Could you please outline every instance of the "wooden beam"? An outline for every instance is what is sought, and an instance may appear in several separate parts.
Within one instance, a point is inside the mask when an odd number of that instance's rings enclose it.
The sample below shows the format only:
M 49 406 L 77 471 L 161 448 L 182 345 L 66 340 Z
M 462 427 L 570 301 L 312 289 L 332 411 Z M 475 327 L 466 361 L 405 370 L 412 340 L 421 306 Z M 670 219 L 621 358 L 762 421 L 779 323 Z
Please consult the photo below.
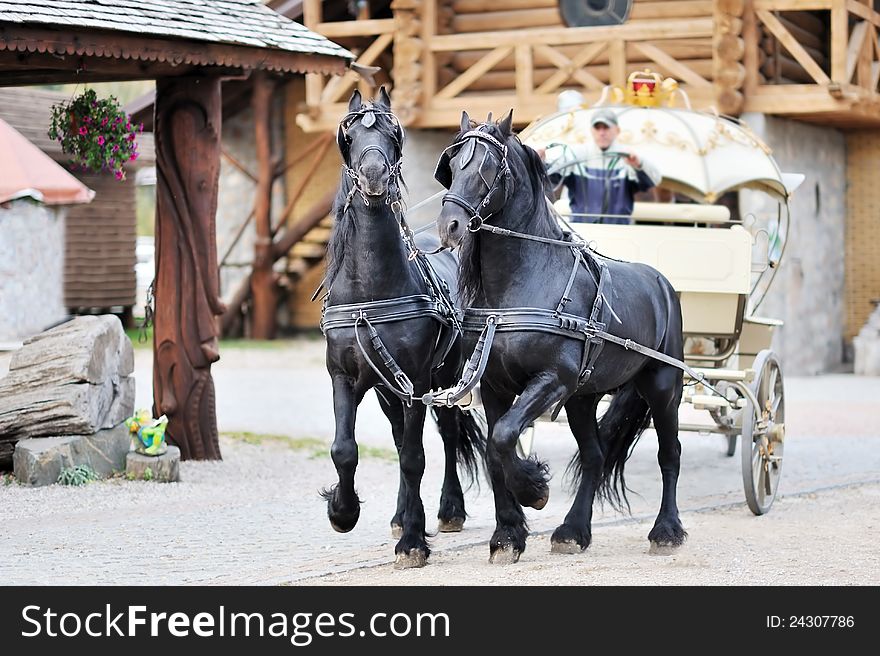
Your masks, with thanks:
M 353 71 L 349 70 L 345 75 L 334 78 L 324 88 L 321 95 L 321 104 L 337 101 L 359 78 L 357 74 Z M 393 34 L 382 34 L 368 46 L 366 50 L 358 57 L 357 63 L 367 66 L 371 65 L 378 57 L 393 41 Z
M 618 39 L 625 41 L 647 41 L 661 39 L 674 39 L 704 37 L 712 37 L 715 22 L 710 18 L 692 20 L 684 22 L 676 19 L 651 21 L 613 26 L 566 28 L 541 28 L 537 29 L 464 34 L 437 35 L 428 46 L 432 51 L 441 52 L 468 50 L 483 50 L 522 43 L 551 46 L 569 44 L 588 43 Z
M 392 18 L 390 19 L 376 19 L 330 22 L 326 22 L 320 23 L 312 29 L 317 32 L 329 38 L 339 38 L 359 36 L 371 36 L 383 34 L 392 34 L 395 30 L 396 20 Z
M 627 65 L 625 45 L 624 41 L 620 39 L 616 39 L 609 42 L 609 54 L 610 58 L 609 65 L 609 76 L 611 84 L 622 88 L 626 85 Z
M 310 29 L 314 30 L 318 24 L 322 21 L 323 14 L 322 9 L 322 0 L 302 0 L 303 14 L 303 19 L 304 25 Z
M 540 53 L 560 70 L 545 81 L 536 89 L 536 93 L 548 93 L 554 91 L 564 82 L 570 78 L 576 79 L 587 89 L 601 89 L 605 86 L 603 82 L 582 68 L 587 64 L 600 52 L 606 48 L 607 44 L 600 42 L 589 45 L 571 59 L 563 55 L 549 46 L 534 46 L 536 54 Z
M 746 70 L 746 75 L 743 88 L 746 97 L 756 89 L 759 83 L 758 77 L 759 57 L 759 33 L 756 16 L 754 10 L 755 0 L 746 0 L 743 15 L 743 24 L 742 35 L 745 47 L 743 58 L 743 64 Z
M 843 83 L 847 81 L 846 75 L 847 53 L 849 37 L 848 24 L 848 14 L 846 6 L 846 0 L 832 0 L 831 17 L 831 47 L 830 51 L 831 67 L 831 79 L 838 83 Z
M 751 111 L 772 114 L 815 114 L 836 111 L 847 111 L 851 105 L 850 101 L 838 100 L 831 96 L 824 87 L 817 85 L 765 85 L 759 87 L 751 94 L 746 97 L 744 111 Z
M 422 55 L 423 59 L 422 76 L 422 98 L 432 98 L 437 91 L 437 62 L 433 52 L 425 48 Z M 422 44 L 427 44 L 434 38 L 437 28 L 437 0 L 424 0 L 422 4 L 421 31 Z
M 854 14 L 865 20 L 870 22 L 874 25 L 880 27 L 880 13 L 876 12 L 869 6 L 856 1 L 857 0 L 847 0 L 846 7 L 849 12 Z
M 523 98 L 527 98 L 534 90 L 532 45 L 524 44 L 517 45 L 515 54 L 516 58 L 516 89 L 518 97 Z
M 827 10 L 831 8 L 833 0 L 754 0 L 754 6 L 756 10 L 771 11 L 800 11 Z
M 859 50 L 857 66 L 857 81 L 859 86 L 876 92 L 876 89 L 872 89 L 871 81 L 872 75 L 871 65 L 873 60 L 874 50 L 874 43 L 877 37 L 874 26 L 866 21 L 858 24 L 866 26 L 866 32 L 861 49 Z
M 502 59 L 512 52 L 514 46 L 504 46 L 493 49 L 476 64 L 459 76 L 451 83 L 436 93 L 434 98 L 450 98 L 455 96 L 462 91 L 481 75 L 489 70 Z
M 821 68 L 809 55 L 772 13 L 765 10 L 756 10 L 756 14 L 766 27 L 780 42 L 785 48 L 818 84 L 827 84 L 831 81 Z
M 711 83 L 688 67 L 686 64 L 675 59 L 659 48 L 650 44 L 637 42 L 631 45 L 658 64 L 662 66 L 680 81 L 698 87 L 711 87 Z
M 260 70 L 253 74 L 252 106 L 254 126 L 254 139 L 258 171 L 255 195 L 254 212 L 256 233 L 251 281 L 251 291 L 254 302 L 252 316 L 252 336 L 256 339 L 273 339 L 275 334 L 277 302 L 273 269 L 271 230 L 271 201 L 273 176 L 271 152 L 271 101 L 275 85 Z
M 844 82 L 850 82 L 856 69 L 861 53 L 864 49 L 865 39 L 868 33 L 868 22 L 862 21 L 856 24 L 852 31 L 847 50 L 847 57 L 846 70 Z

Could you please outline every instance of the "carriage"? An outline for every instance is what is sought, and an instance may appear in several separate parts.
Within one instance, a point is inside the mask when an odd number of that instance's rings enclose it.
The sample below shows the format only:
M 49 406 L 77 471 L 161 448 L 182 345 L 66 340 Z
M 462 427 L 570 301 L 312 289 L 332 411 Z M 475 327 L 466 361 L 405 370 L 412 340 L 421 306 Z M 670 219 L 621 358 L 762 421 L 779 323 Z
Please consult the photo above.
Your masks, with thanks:
M 612 109 L 618 116 L 620 152 L 605 152 L 602 166 L 609 166 L 608 159 L 625 157 L 630 147 L 661 170 L 662 180 L 651 201 L 636 201 L 630 225 L 606 224 L 603 216 L 573 217 L 564 198 L 555 204 L 561 219 L 603 256 L 652 265 L 672 282 L 682 304 L 686 371 L 681 417 L 702 416 L 700 421 L 681 421 L 679 429 L 706 434 L 720 434 L 727 439 L 727 456 L 734 456 L 738 436 L 741 440 L 742 475 L 747 506 L 758 516 L 769 511 L 779 487 L 785 439 L 783 373 L 778 357 L 771 348 L 772 335 L 783 322 L 759 315 L 759 310 L 780 264 L 790 223 L 789 196 L 803 180 L 803 175 L 782 173 L 767 147 L 740 121 L 708 112 L 693 111 L 675 83 L 646 71 L 631 75 L 627 91 L 608 88 L 597 106 L 582 105 L 541 118 L 519 134 L 524 144 L 545 150 L 549 173 L 567 174 L 596 168 L 584 147 L 590 139 L 590 119 L 595 111 Z M 742 189 L 765 196 L 773 212 L 738 217 L 732 195 Z M 523 456 L 530 452 L 535 432 L 533 426 L 521 436 L 518 448 Z M 591 223 L 577 222 L 584 218 L 594 219 Z

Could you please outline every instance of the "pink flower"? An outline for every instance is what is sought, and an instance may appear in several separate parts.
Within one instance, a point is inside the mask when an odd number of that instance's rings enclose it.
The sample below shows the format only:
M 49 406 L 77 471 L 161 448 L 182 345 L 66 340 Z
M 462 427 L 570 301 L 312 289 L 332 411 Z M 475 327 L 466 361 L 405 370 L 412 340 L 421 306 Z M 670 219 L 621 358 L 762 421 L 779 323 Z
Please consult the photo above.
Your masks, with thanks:
M 107 125 L 106 124 L 108 123 L 108 118 L 106 117 L 102 119 L 101 124 L 102 127 Z
M 105 142 L 105 140 L 103 136 L 98 136 L 97 141 L 99 145 L 103 146 Z
M 136 152 L 134 152 L 130 157 L 130 161 L 135 161 L 138 157 L 138 153 Z
M 125 172 L 122 170 L 117 170 L 115 173 L 115 178 L 120 181 L 124 179 L 125 177 Z
M 127 122 L 125 128 L 127 130 L 131 130 L 131 123 L 129 122 Z
M 78 132 L 81 136 L 85 136 L 89 133 L 88 132 L 87 128 L 83 126 L 84 127 L 80 127 Z
M 132 133 L 131 133 L 126 136 L 127 141 L 134 141 L 135 137 L 136 136 Z
M 119 146 L 118 144 L 114 144 L 112 150 L 114 153 L 119 151 Z

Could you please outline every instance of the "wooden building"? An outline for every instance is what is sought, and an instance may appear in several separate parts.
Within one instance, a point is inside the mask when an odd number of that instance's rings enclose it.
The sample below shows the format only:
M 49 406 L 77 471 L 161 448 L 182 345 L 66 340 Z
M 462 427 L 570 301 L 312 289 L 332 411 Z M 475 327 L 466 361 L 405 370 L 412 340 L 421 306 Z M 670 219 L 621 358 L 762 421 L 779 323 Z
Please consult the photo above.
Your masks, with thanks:
M 784 318 L 811 317 L 811 321 L 790 321 L 784 350 L 793 372 L 813 373 L 834 368 L 880 298 L 880 186 L 875 183 L 880 144 L 880 0 L 619 0 L 606 5 L 630 5 L 626 19 L 610 25 L 567 24 L 563 16 L 586 3 L 563 0 L 373 0 L 357 3 L 314 0 L 272 0 L 273 7 L 295 18 L 301 13 L 305 26 L 342 44 L 357 56 L 358 65 L 380 67 L 375 80 L 390 87 L 395 111 L 407 127 L 410 141 L 431 138 L 435 130 L 456 130 L 463 108 L 477 118 L 515 108 L 514 121 L 521 127 L 555 110 L 558 94 L 567 88 L 581 91 L 589 103 L 598 101 L 606 84 L 622 85 L 630 72 L 647 68 L 677 79 L 695 107 L 744 118 L 773 146 L 784 167 L 808 173 L 808 183 L 795 199 L 793 252 L 769 303 Z M 303 131 L 319 133 L 335 129 L 354 86 L 371 91 L 352 71 L 339 78 L 306 74 L 304 103 L 294 118 Z M 315 309 L 303 304 L 296 310 L 311 318 Z M 414 166 L 421 171 L 432 165 L 428 157 Z M 822 355 L 815 355 L 816 340 L 822 343 Z

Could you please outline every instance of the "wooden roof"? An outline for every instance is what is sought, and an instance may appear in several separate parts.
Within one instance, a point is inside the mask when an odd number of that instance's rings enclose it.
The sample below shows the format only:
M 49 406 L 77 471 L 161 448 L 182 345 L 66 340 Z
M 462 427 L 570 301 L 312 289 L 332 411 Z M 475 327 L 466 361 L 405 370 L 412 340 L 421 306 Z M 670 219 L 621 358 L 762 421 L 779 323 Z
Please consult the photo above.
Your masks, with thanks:
M 218 72 L 233 73 L 257 69 L 282 73 L 301 72 L 341 73 L 353 57 L 351 53 L 324 37 L 275 12 L 258 0 L 0 0 L 0 85 L 14 85 L 76 80 L 83 81 L 139 79 L 191 74 L 194 69 L 212 67 Z

